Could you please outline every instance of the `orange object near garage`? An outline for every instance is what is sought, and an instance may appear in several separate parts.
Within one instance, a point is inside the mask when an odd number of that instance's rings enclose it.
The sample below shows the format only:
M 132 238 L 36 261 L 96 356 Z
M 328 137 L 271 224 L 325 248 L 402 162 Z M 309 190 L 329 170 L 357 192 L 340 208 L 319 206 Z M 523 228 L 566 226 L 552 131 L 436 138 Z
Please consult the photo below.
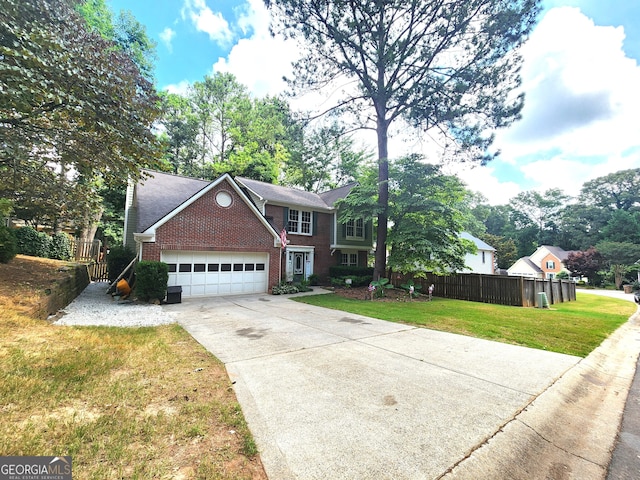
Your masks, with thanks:
M 121 279 L 116 285 L 117 290 L 121 295 L 125 297 L 129 295 L 131 291 L 131 288 L 129 284 L 125 279 Z

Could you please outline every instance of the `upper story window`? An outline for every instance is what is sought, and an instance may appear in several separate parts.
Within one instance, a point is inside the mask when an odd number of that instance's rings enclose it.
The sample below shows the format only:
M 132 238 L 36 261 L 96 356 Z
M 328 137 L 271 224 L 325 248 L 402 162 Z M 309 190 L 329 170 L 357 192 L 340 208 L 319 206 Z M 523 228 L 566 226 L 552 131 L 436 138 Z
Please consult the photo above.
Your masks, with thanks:
M 289 214 L 287 230 L 288 233 L 308 235 L 311 235 L 312 231 L 311 227 L 312 221 L 312 212 L 303 210 L 289 209 Z
M 349 220 L 346 224 L 346 238 L 351 239 L 349 238 L 356 239 L 364 239 L 364 222 L 361 218 L 356 220 Z
M 549 269 L 555 269 L 555 262 L 551 260 L 550 260 L 546 262 L 546 268 Z

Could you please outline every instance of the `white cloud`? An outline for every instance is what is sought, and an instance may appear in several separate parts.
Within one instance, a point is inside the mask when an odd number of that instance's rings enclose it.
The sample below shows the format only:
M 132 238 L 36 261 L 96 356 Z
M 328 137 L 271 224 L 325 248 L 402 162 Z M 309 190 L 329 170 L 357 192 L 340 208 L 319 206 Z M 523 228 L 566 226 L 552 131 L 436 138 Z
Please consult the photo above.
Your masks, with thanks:
M 213 72 L 229 72 L 234 74 L 240 83 L 246 85 L 255 96 L 274 95 L 282 92 L 287 88 L 282 76 L 291 73 L 291 62 L 297 57 L 299 53 L 294 43 L 286 41 L 280 37 L 272 37 L 269 31 L 270 14 L 261 0 L 248 0 L 243 12 L 239 15 L 238 26 L 245 33 L 251 32 L 251 36 L 240 40 L 235 44 L 226 58 L 220 58 L 213 66 Z
M 514 197 L 523 190 L 520 185 L 513 181 L 502 182 L 495 177 L 496 168 L 492 166 L 482 166 L 471 167 L 460 165 L 448 165 L 445 169 L 446 173 L 457 175 L 467 186 L 469 190 L 480 193 L 487 198 L 488 203 L 492 205 L 501 205 L 506 204 Z
M 629 148 L 640 145 L 637 133 L 637 113 L 640 108 L 640 69 L 634 59 L 626 57 L 623 50 L 624 32 L 622 28 L 597 26 L 576 8 L 564 7 L 550 10 L 541 21 L 523 50 L 524 62 L 522 73 L 526 100 L 522 120 L 507 131 L 499 133 L 497 143 L 505 158 L 514 159 L 537 152 L 555 150 L 562 152 L 564 158 L 579 161 L 579 157 L 599 155 L 607 156 L 618 155 Z
M 176 84 L 169 84 L 162 89 L 165 90 L 169 93 L 185 96 L 191 84 L 188 80 L 183 80 Z
M 189 19 L 198 31 L 201 31 L 209 35 L 210 39 L 224 45 L 231 41 L 233 36 L 231 30 L 227 21 L 220 12 L 213 12 L 206 4 L 205 0 L 185 0 L 181 13 L 183 20 Z
M 176 32 L 169 27 L 167 27 L 158 35 L 161 40 L 165 45 L 170 53 L 173 51 L 172 45 L 172 41 L 176 34 Z
M 480 191 L 493 203 L 505 203 L 525 187 L 542 191 L 552 188 L 560 188 L 570 195 L 577 196 L 584 182 L 624 169 L 640 168 L 640 137 L 638 133 L 637 113 L 640 109 L 640 68 L 635 60 L 626 56 L 623 50 L 624 31 L 621 27 L 599 26 L 575 8 L 563 7 L 549 10 L 534 31 L 530 39 L 523 49 L 524 62 L 522 72 L 526 101 L 522 120 L 507 130 L 498 132 L 495 144 L 502 152 L 500 159 L 490 164 L 490 168 L 475 169 L 459 174 L 473 190 Z M 505 183 L 507 170 L 512 177 Z M 522 175 L 513 174 L 519 170 Z

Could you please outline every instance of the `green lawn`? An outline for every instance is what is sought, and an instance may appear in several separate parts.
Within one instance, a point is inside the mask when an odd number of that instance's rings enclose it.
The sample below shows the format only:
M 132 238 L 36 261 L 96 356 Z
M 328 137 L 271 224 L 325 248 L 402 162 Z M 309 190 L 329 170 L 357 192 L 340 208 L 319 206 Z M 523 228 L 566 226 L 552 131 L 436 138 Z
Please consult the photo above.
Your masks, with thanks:
M 631 302 L 577 292 L 577 301 L 553 305 L 550 309 L 512 307 L 438 298 L 430 302 L 384 302 L 347 299 L 336 295 L 328 294 L 300 297 L 296 301 L 391 321 L 422 326 L 428 328 L 579 356 L 585 357 L 636 311 L 636 305 Z

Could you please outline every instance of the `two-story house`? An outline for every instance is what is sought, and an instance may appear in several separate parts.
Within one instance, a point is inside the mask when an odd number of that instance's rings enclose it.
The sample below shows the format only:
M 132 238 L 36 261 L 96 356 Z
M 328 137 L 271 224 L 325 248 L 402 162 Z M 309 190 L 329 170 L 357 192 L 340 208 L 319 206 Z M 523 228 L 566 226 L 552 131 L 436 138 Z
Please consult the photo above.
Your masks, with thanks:
M 315 273 L 323 282 L 328 279 L 330 266 L 339 264 L 365 266 L 372 246 L 372 221 L 364 219 L 339 225 L 336 202 L 348 195 L 354 184 L 318 194 L 228 175 L 209 181 L 146 170 L 144 179 L 127 189 L 124 242 L 136 251 L 139 259 L 163 261 L 169 265 L 169 286 L 181 285 L 185 297 L 267 292 L 280 281 L 300 281 Z M 282 242 L 284 229 L 286 233 L 286 246 Z
M 485 242 L 467 232 L 462 232 L 459 236 L 474 243 L 476 247 L 476 253 L 467 253 L 465 256 L 465 262 L 466 268 L 459 273 L 468 273 L 491 274 L 495 274 L 495 255 L 496 249 L 489 245 Z
M 559 247 L 544 245 L 537 248 L 532 255 L 518 259 L 508 270 L 509 275 L 549 279 L 554 278 L 560 271 L 567 271 L 566 267 L 564 263 L 571 251 L 566 251 Z

